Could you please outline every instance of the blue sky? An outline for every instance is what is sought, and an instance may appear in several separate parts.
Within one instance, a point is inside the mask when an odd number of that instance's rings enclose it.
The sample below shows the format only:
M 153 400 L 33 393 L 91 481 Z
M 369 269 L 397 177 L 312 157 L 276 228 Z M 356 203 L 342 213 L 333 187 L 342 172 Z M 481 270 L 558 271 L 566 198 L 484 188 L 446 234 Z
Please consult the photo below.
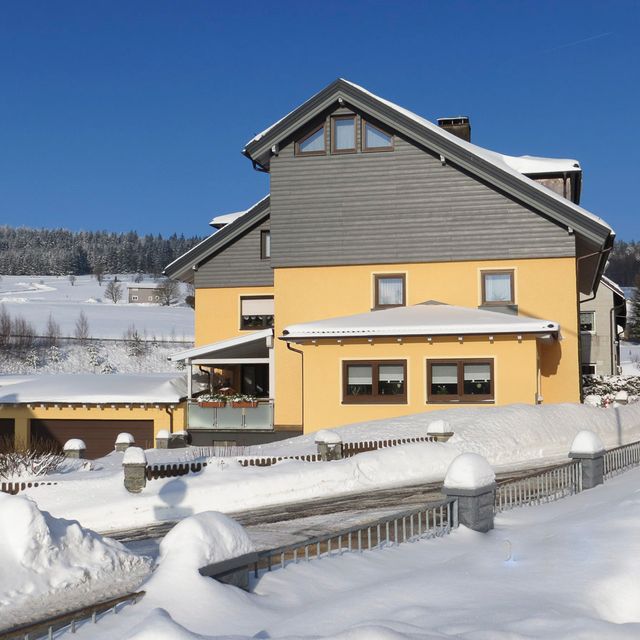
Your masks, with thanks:
M 338 77 L 345 77 L 434 121 L 439 116 L 466 114 L 471 117 L 473 142 L 500 152 L 578 158 L 585 172 L 582 205 L 606 219 L 623 239 L 640 239 L 636 198 L 640 157 L 640 126 L 636 115 L 640 89 L 640 2 L 509 2 L 325 1 L 321 2 L 153 0 L 55 2 L 0 0 L 0 224 L 161 233 L 207 234 L 212 215 L 245 208 L 268 191 L 268 177 L 252 170 L 251 163 L 239 153 L 247 140 Z

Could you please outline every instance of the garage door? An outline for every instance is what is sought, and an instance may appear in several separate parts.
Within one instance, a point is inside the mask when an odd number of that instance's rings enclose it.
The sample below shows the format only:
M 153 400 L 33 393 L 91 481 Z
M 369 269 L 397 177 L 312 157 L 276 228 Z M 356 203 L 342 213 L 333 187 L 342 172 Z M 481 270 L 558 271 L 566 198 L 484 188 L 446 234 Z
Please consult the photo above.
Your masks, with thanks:
M 10 448 L 14 445 L 15 427 L 15 423 L 14 419 L 2 418 L 0 421 L 0 451 L 8 447 Z
M 148 448 L 153 447 L 153 420 L 74 420 L 37 419 L 31 419 L 31 437 L 53 440 L 62 447 L 66 441 L 72 438 L 81 438 L 87 446 L 86 457 L 91 459 L 103 456 L 113 451 L 116 438 L 120 432 L 127 432 L 133 435 L 137 446 Z

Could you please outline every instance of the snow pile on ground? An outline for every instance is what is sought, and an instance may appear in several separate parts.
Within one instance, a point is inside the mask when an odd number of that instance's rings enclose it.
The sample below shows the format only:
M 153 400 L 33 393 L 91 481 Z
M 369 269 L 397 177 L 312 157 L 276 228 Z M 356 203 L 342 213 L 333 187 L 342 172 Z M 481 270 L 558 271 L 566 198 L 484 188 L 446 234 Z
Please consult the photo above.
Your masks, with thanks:
M 494 471 L 488 463 L 485 458 L 473 453 L 463 453 L 454 459 L 448 469 L 443 483 L 445 488 L 454 489 L 473 490 L 492 486 L 495 482 L 496 477 Z
M 485 457 L 495 468 L 515 468 L 566 459 L 574 436 L 582 429 L 592 430 L 599 435 L 606 447 L 611 448 L 624 443 L 640 440 L 640 402 L 626 406 L 599 408 L 576 404 L 533 405 L 511 405 L 500 407 L 470 408 L 459 407 L 349 425 L 335 429 L 344 442 L 427 436 L 428 425 L 436 420 L 446 420 L 454 434 L 448 443 L 463 451 L 475 452 Z M 251 455 L 288 455 L 315 452 L 314 435 L 310 434 L 279 442 L 252 448 Z
M 640 377 L 636 371 L 636 375 L 601 376 L 595 375 L 583 376 L 583 389 L 585 397 L 595 397 L 600 398 L 600 404 L 605 407 L 618 400 L 622 393 L 626 393 L 626 400 L 630 402 L 637 402 L 640 396 Z
M 74 608 L 74 599 L 79 603 L 94 602 L 126 592 L 137 585 L 151 569 L 149 560 L 131 553 L 120 544 L 83 528 L 76 522 L 54 518 L 38 509 L 35 503 L 28 498 L 0 493 L 0 628 L 35 620 L 51 612 Z
M 631 640 L 640 637 L 640 540 L 637 533 L 640 522 L 640 468 L 614 478 L 601 487 L 553 503 L 510 511 L 496 516 L 496 529 L 484 535 L 461 527 L 448 536 L 365 553 L 346 553 L 332 558 L 302 562 L 262 575 L 251 595 L 194 575 L 191 580 L 153 593 L 134 606 L 125 607 L 117 616 L 106 616 L 96 625 L 84 624 L 73 638 L 147 640 L 237 638 L 324 638 L 351 640 L 387 640 L 444 638 L 529 640 L 535 638 L 562 640 L 589 639 Z
M 437 443 L 419 443 L 364 453 L 343 460 L 324 463 L 285 461 L 270 467 L 242 467 L 233 459 L 213 459 L 201 473 L 176 478 L 149 481 L 141 493 L 133 495 L 124 490 L 122 469 L 114 466 L 111 474 L 86 473 L 54 486 L 42 486 L 24 491 L 43 508 L 58 516 L 76 519 L 87 526 L 104 532 L 138 527 L 160 521 L 171 521 L 212 509 L 227 513 L 264 506 L 409 484 L 438 481 L 443 478 L 450 463 L 461 451 L 454 446 Z M 85 495 L 91 495 L 91 501 L 83 500 Z

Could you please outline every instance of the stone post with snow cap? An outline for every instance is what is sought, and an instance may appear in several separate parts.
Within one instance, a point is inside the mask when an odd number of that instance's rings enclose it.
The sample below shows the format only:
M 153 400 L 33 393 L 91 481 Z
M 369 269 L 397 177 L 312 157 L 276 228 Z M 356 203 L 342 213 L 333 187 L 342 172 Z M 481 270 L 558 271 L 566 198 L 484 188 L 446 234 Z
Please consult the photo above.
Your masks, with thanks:
M 582 490 L 590 489 L 604 483 L 604 459 L 605 449 L 601 440 L 597 434 L 588 430 L 581 430 L 574 438 L 569 455 L 570 458 L 579 460 L 581 465 L 581 476 Z
M 342 440 L 337 432 L 326 429 L 317 432 L 314 439 L 317 446 L 317 452 L 322 461 L 340 460 L 343 456 L 343 449 Z
M 147 459 L 144 451 L 141 447 L 130 446 L 124 453 L 122 465 L 124 470 L 124 486 L 129 492 L 138 493 L 142 491 L 146 485 L 146 473 Z
M 463 453 L 456 457 L 448 468 L 442 491 L 447 497 L 455 498 L 457 502 L 458 522 L 463 525 L 473 530 L 485 533 L 494 528 L 495 478 L 495 473 L 485 458 L 475 453 Z
M 171 439 L 171 435 L 168 430 L 161 430 L 157 432 L 155 439 L 156 447 L 158 449 L 168 449 L 170 440 Z
M 427 435 L 433 437 L 436 442 L 446 442 L 454 435 L 450 425 L 446 420 L 439 419 L 429 423 L 427 427 Z
M 86 445 L 83 440 L 79 439 L 69 439 L 64 445 L 63 450 L 65 457 L 69 458 L 84 459 L 86 450 Z
M 115 451 L 119 452 L 123 452 L 127 450 L 131 446 L 135 444 L 135 440 L 133 435 L 129 433 L 124 432 L 117 435 L 115 443 Z

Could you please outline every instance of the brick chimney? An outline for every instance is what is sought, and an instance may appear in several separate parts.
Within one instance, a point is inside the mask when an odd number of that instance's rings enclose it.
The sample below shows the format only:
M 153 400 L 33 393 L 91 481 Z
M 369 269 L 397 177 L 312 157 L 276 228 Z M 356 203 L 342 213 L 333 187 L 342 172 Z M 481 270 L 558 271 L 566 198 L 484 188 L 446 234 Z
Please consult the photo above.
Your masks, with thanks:
M 437 123 L 441 127 L 450 133 L 466 141 L 470 142 L 471 134 L 471 129 L 469 117 L 465 116 L 457 116 L 459 117 L 438 118 Z

